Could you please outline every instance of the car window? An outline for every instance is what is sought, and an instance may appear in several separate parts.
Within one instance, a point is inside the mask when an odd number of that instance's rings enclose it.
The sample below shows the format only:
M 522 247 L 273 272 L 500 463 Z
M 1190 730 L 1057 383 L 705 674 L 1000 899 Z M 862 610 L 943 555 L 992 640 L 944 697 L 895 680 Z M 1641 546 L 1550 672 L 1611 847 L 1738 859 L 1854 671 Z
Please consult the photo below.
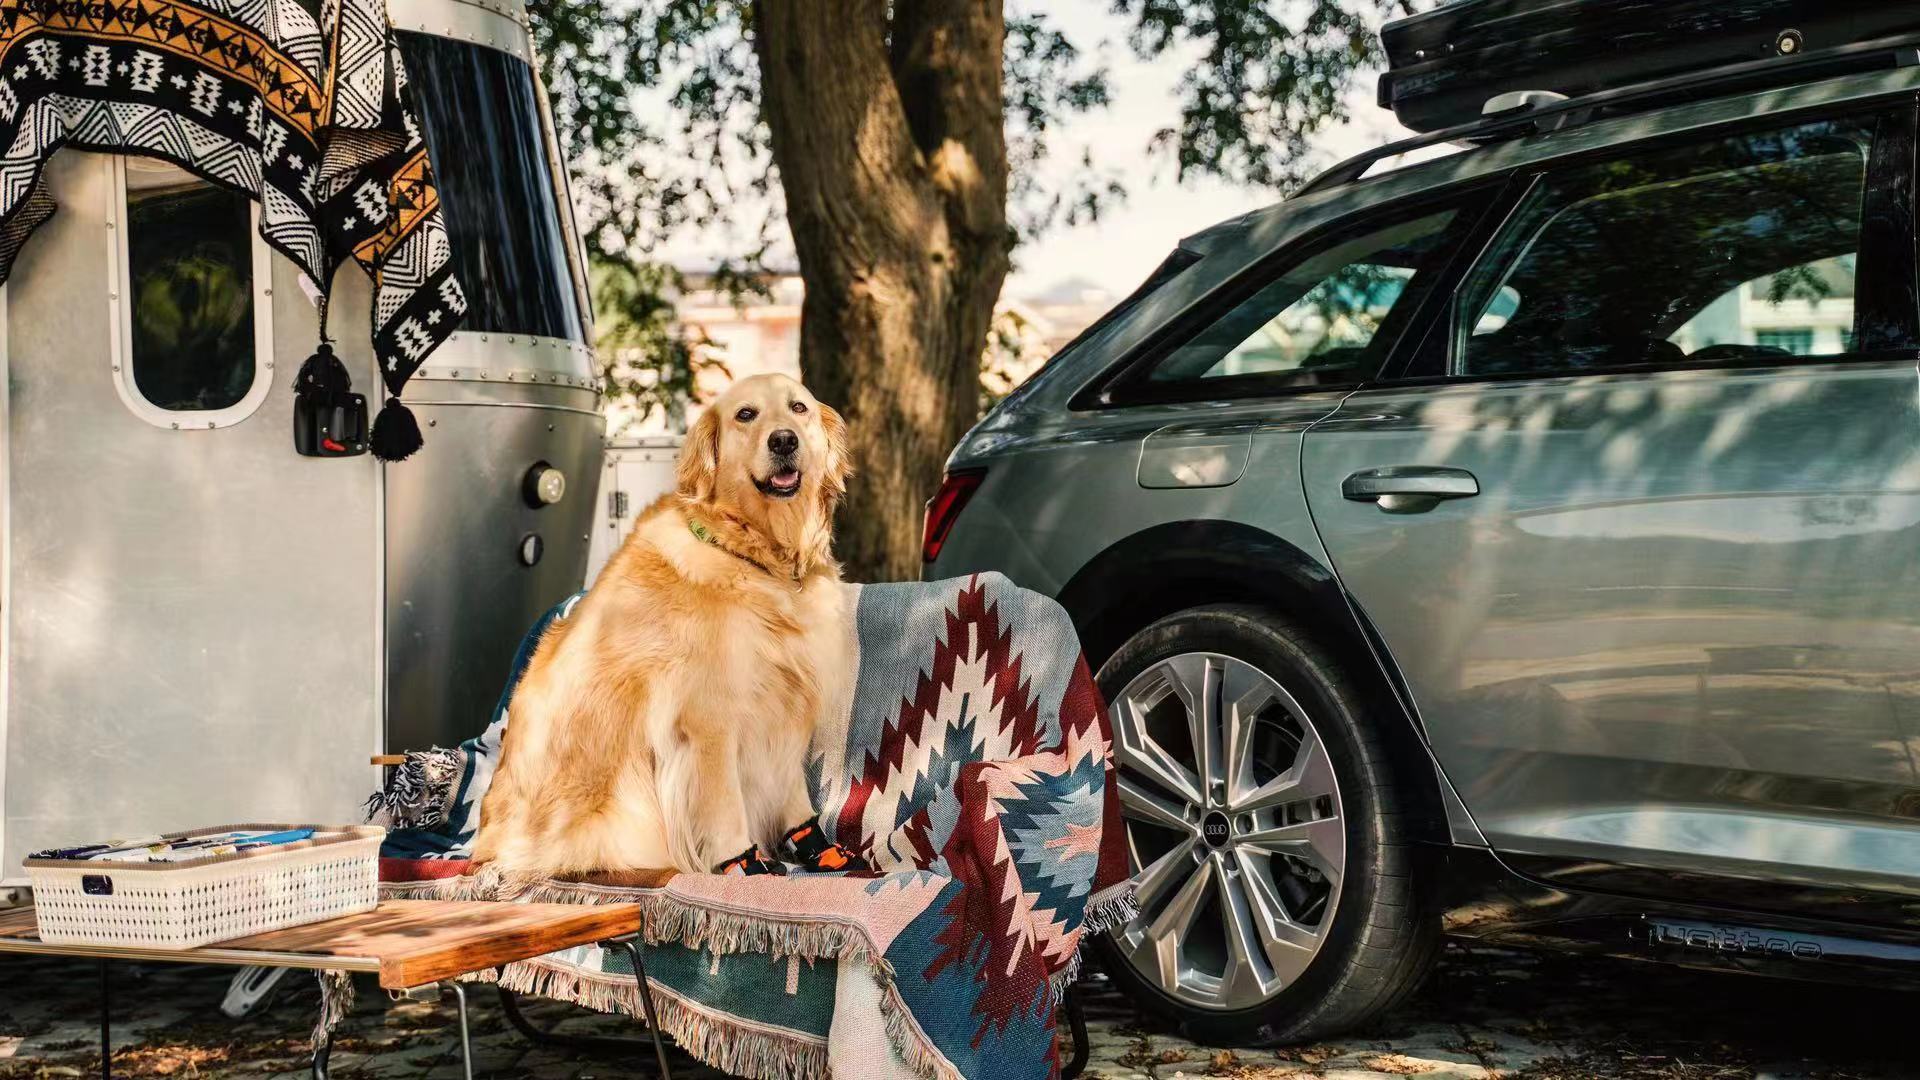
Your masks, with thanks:
M 1453 310 L 1453 369 L 1458 374 L 1489 375 L 1612 369 L 1845 353 L 1853 344 L 1855 275 L 1874 122 L 1868 118 L 1825 121 L 1782 130 L 1729 136 L 1548 174 L 1535 186 L 1463 287 Z
M 1300 258 L 1191 339 L 1169 351 L 1149 372 L 1147 382 L 1160 384 L 1260 376 L 1327 382 L 1357 381 L 1376 371 L 1387 343 L 1380 330 L 1405 307 L 1417 278 L 1434 271 L 1459 212 L 1448 208 L 1329 243 Z

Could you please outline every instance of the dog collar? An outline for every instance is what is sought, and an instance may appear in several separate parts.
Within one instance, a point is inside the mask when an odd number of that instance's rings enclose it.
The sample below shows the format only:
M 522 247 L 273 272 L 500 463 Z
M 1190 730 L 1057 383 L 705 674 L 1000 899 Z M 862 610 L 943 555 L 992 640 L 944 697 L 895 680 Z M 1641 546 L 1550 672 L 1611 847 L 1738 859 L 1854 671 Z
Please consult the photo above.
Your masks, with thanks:
M 698 540 L 737 558 L 776 578 L 781 576 L 764 564 L 727 546 L 703 523 L 696 519 L 689 517 L 687 521 L 690 533 Z M 801 579 L 797 569 L 790 577 L 796 583 Z

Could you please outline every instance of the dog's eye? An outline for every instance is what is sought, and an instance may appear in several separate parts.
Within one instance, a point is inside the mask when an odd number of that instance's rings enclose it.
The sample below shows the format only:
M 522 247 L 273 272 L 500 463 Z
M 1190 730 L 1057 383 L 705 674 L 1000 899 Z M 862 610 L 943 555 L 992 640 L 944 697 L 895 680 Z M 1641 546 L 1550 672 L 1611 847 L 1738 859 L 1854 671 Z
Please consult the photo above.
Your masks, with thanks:
M 790 403 L 790 410 L 794 413 L 799 414 L 803 414 L 807 412 L 807 407 L 805 403 L 797 400 Z
M 756 409 L 750 406 L 743 406 L 736 412 L 735 417 L 738 422 L 749 422 L 755 419 L 758 414 Z

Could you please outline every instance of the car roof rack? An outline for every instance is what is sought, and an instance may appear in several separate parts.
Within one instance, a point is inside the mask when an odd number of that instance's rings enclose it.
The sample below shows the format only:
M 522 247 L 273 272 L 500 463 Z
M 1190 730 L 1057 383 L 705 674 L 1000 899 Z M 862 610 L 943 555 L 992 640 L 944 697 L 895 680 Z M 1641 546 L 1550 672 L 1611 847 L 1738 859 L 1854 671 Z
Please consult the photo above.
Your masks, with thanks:
M 1920 65 L 1920 36 L 1902 36 L 1788 56 L 1778 56 L 1677 75 L 1560 100 L 1505 94 L 1494 97 L 1490 106 L 1505 98 L 1523 100 L 1518 107 L 1489 114 L 1480 120 L 1398 140 L 1344 159 L 1321 173 L 1293 193 L 1295 198 L 1358 181 L 1378 162 L 1435 145 L 1464 142 L 1485 143 L 1582 125 L 1596 119 L 1629 114 L 1725 93 L 1772 88 L 1842 75 Z

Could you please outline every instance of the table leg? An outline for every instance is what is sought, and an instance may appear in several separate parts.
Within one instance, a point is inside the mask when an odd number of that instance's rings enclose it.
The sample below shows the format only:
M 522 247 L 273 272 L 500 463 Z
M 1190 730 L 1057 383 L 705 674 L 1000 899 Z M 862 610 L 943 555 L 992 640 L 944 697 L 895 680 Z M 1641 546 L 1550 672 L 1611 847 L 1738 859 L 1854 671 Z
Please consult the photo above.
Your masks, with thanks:
M 102 1080 L 111 1080 L 112 1073 L 111 1058 L 110 1011 L 111 1003 L 110 962 L 103 958 L 99 964 L 99 1021 L 101 1052 L 102 1053 L 101 1074 Z
M 463 1068 L 465 1080 L 473 1080 L 473 1066 L 469 1022 L 468 1001 L 465 987 L 457 980 L 441 984 L 455 996 L 457 1007 Z
M 648 1026 L 662 1080 L 671 1080 L 672 1075 L 663 1041 L 662 1030 L 638 946 L 631 938 L 602 943 L 602 948 L 618 948 L 624 950 L 630 959 Z

